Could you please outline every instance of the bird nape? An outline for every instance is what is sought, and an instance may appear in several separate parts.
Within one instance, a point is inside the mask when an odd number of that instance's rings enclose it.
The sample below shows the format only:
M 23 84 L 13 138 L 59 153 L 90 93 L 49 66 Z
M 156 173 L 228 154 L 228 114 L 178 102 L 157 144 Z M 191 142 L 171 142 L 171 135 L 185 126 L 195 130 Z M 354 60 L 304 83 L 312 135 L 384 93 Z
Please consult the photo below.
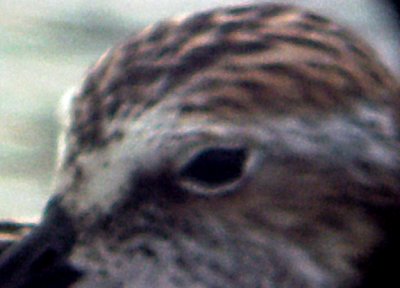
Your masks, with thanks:
M 219 8 L 165 21 L 148 28 L 138 35 L 130 37 L 105 53 L 89 70 L 80 86 L 71 93 L 62 135 L 54 196 L 48 205 L 41 222 L 26 235 L 17 227 L 0 228 L 4 233 L 0 234 L 0 288 L 40 287 L 259 287 L 278 288 L 293 287 L 358 288 L 391 287 L 397 278 L 396 264 L 400 256 L 398 224 L 400 218 L 399 83 L 368 44 L 344 27 L 311 11 L 287 5 L 254 4 Z

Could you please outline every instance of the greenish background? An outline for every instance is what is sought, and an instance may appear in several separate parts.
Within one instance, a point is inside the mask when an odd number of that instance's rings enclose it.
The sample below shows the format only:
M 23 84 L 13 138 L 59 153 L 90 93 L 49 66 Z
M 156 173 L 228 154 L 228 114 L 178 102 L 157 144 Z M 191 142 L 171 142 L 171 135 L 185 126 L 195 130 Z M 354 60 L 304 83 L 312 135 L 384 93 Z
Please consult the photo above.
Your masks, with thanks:
M 88 65 L 94 62 L 107 47 L 151 23 L 169 16 L 225 4 L 241 3 L 245 1 L 225 1 L 197 0 L 183 1 L 173 0 L 141 1 L 133 0 L 129 1 L 75 0 L 64 1 L 54 0 L 0 0 L 0 207 L 0 218 L 37 219 L 51 192 L 52 182 L 52 173 L 55 161 L 57 136 L 59 128 L 56 115 L 57 107 L 63 93 L 78 82 Z M 381 0 L 333 0 L 327 1 L 305 0 L 283 1 L 307 6 L 350 26 L 370 42 L 379 52 L 384 60 L 395 73 L 400 74 L 399 60 L 397 53 L 400 49 L 398 33 L 391 10 Z

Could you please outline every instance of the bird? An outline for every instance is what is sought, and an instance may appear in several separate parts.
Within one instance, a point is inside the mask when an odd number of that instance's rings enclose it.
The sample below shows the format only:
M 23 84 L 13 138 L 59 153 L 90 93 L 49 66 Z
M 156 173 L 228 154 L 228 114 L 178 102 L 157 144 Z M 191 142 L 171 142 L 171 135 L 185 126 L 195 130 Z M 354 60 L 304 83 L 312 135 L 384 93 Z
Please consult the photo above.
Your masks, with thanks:
M 284 288 L 291 287 L 358 288 L 389 287 L 398 282 L 400 199 L 399 82 L 379 58 L 378 53 L 359 36 L 345 27 L 314 11 L 291 5 L 258 3 L 226 6 L 177 17 L 155 24 L 122 41 L 109 50 L 90 68 L 81 83 L 68 94 L 63 107 L 64 113 L 54 191 L 40 222 L 25 236 L 2 249 L 0 260 L 0 288 L 39 287 L 214 287 Z

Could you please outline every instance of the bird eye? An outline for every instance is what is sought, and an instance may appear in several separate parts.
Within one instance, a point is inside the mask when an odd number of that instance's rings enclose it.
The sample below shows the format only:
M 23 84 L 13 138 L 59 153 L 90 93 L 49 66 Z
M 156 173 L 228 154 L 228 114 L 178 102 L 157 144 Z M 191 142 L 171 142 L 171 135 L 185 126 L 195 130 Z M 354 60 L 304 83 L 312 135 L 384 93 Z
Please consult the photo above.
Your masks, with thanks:
M 185 187 L 200 193 L 206 193 L 224 191 L 230 188 L 242 178 L 246 166 L 247 152 L 245 148 L 229 148 L 218 147 L 214 148 L 208 148 L 194 155 L 183 167 L 180 172 L 182 183 Z

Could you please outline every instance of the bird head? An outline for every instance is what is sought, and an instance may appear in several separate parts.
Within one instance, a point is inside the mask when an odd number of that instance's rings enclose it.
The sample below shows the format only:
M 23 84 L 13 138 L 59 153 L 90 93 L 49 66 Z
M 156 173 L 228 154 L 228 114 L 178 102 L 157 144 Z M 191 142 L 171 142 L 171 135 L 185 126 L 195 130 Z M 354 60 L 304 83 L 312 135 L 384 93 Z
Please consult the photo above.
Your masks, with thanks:
M 290 6 L 264 4 L 221 8 L 163 22 L 127 39 L 108 51 L 89 70 L 81 85 L 71 92 L 65 105 L 64 130 L 60 140 L 60 153 L 54 194 L 39 225 L 31 234 L 3 254 L 0 265 L 0 287 L 32 287 L 38 283 L 45 287 L 96 287 L 281 287 L 357 287 L 394 277 L 388 261 L 400 252 L 393 244 L 398 237 L 392 224 L 399 219 L 399 159 L 398 83 L 367 44 L 343 27 L 312 12 Z

